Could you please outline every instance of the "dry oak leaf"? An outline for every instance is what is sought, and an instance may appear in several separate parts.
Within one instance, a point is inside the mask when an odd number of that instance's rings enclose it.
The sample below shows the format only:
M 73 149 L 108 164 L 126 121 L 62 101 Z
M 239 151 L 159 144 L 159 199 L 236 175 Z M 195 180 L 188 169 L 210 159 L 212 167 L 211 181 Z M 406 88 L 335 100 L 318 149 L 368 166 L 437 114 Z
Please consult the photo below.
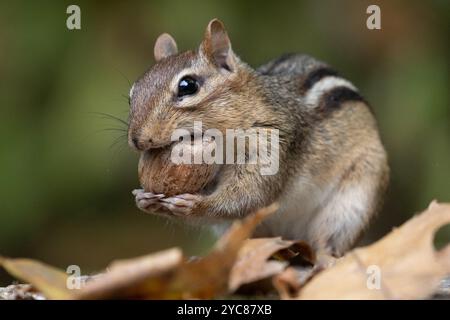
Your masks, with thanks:
M 278 207 L 277 204 L 272 204 L 241 220 L 234 222 L 232 226 L 216 244 L 212 252 L 203 258 L 192 261 L 186 261 L 180 249 L 174 248 L 141 257 L 113 262 L 106 272 L 88 281 L 80 290 L 68 289 L 68 280 L 72 280 L 64 271 L 31 259 L 10 259 L 0 257 L 0 263 L 11 275 L 32 285 L 50 299 L 117 299 L 121 298 L 134 299 L 165 299 L 188 298 L 211 298 L 228 292 L 228 280 L 230 272 L 234 264 L 239 250 L 244 242 L 252 233 L 257 224 L 268 215 L 276 211 Z
M 180 249 L 175 248 L 132 259 L 113 262 L 106 272 L 97 277 L 94 277 L 80 289 L 68 289 L 67 282 L 72 280 L 64 271 L 31 259 L 9 259 L 0 257 L 0 264 L 12 275 L 31 284 L 49 299 L 169 299 L 192 298 L 211 298 L 228 292 L 228 280 L 231 269 L 234 264 L 239 250 L 246 239 L 251 235 L 257 224 L 268 215 L 276 211 L 278 207 L 277 204 L 272 204 L 241 220 L 234 222 L 232 226 L 216 244 L 212 252 L 203 258 L 193 261 L 186 261 Z
M 268 215 L 276 211 L 278 205 L 274 204 L 262 209 L 242 220 L 236 221 L 218 242 L 210 253 L 203 258 L 192 261 L 186 261 L 178 249 L 173 249 L 139 258 L 121 261 L 112 264 L 108 272 L 101 277 L 90 282 L 76 294 L 75 298 L 82 299 L 109 299 L 114 298 L 165 299 L 202 299 L 211 298 L 226 293 L 228 289 L 227 285 L 230 271 L 235 262 L 239 250 L 244 242 L 251 234 L 258 223 Z
M 31 259 L 13 259 L 1 258 L 0 263 L 11 275 L 30 284 L 48 299 L 90 299 L 113 298 L 142 298 L 143 293 L 148 297 L 165 289 L 175 268 L 181 264 L 183 257 L 180 249 L 175 248 L 132 259 L 114 262 L 106 273 L 96 276 L 79 289 L 69 289 L 68 283 L 73 284 L 74 279 L 62 270 Z
M 276 275 L 273 279 L 273 285 L 276 289 L 281 299 L 291 299 L 297 296 L 302 287 L 310 278 L 313 274 L 313 267 L 303 268 L 303 270 L 298 270 L 293 267 L 288 267 L 282 272 Z
M 206 299 L 229 293 L 228 280 L 232 269 L 236 261 L 238 254 L 246 239 L 250 237 L 254 229 L 264 218 L 273 213 L 278 209 L 278 204 L 275 203 L 259 210 L 255 213 L 242 220 L 235 221 L 232 226 L 219 240 L 212 251 L 208 255 L 204 257 L 185 264 L 178 272 L 170 288 L 170 298 L 174 298 L 193 299 L 191 298 Z
M 353 250 L 337 261 L 336 265 L 318 274 L 299 292 L 298 299 L 423 299 L 431 296 L 438 287 L 441 279 L 450 274 L 450 245 L 439 251 L 435 250 L 433 245 L 434 235 L 438 228 L 450 222 L 450 204 L 439 204 L 433 201 L 427 210 L 411 219 L 372 245 Z M 377 280 L 380 288 L 377 289 Z
M 81 299 L 116 299 L 120 298 L 135 299 L 199 299 L 211 298 L 227 292 L 226 286 L 228 277 L 242 243 L 249 237 L 258 223 L 267 215 L 277 210 L 275 205 L 262 209 L 242 221 L 236 221 L 229 230 L 217 243 L 214 249 L 207 256 L 191 261 L 186 261 L 178 249 L 173 249 L 138 258 L 116 262 L 109 267 L 107 272 L 100 277 L 88 283 L 74 298 Z
M 301 241 L 283 240 L 279 237 L 263 238 L 247 239 L 240 250 L 236 261 L 231 272 L 229 282 L 229 291 L 233 292 L 242 285 L 251 283 L 256 281 L 261 280 L 280 273 L 289 265 L 289 260 L 301 255 L 304 260 L 314 260 L 314 254 L 312 250 L 308 245 Z M 269 260 L 270 257 L 277 258 Z
M 140 257 L 131 259 L 114 261 L 108 268 L 107 272 L 90 281 L 80 290 L 74 290 L 73 298 L 78 299 L 117 299 L 121 298 L 134 299 L 142 299 L 159 298 L 162 292 L 165 292 L 170 284 L 175 274 L 177 269 L 183 263 L 183 256 L 179 247 L 170 249 Z

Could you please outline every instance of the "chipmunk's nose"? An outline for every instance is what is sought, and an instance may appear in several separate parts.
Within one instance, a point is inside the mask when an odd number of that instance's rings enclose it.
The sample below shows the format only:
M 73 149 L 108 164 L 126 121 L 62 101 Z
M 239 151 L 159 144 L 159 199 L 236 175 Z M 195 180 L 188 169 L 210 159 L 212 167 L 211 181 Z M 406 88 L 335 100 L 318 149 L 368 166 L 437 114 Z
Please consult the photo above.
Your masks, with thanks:
M 130 137 L 129 143 L 131 147 L 133 147 L 139 151 L 145 151 L 149 149 L 156 148 L 160 148 L 165 146 L 171 143 L 171 141 L 163 141 L 155 140 L 154 138 L 144 137 L 136 135 L 134 135 Z
M 156 147 L 154 145 L 154 142 L 152 138 L 149 138 L 144 140 L 140 139 L 136 136 L 134 136 L 131 138 L 131 142 L 132 146 L 133 147 L 140 151 L 144 151 L 150 148 Z

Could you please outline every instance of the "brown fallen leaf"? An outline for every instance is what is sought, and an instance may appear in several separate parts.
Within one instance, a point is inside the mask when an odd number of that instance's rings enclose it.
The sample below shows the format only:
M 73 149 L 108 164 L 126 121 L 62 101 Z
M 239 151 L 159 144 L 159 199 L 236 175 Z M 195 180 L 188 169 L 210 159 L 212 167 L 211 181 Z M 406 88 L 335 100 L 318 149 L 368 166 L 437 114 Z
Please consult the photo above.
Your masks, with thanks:
M 235 222 L 228 232 L 220 239 L 210 254 L 203 258 L 192 261 L 185 261 L 179 251 L 175 253 L 171 251 L 162 252 L 135 259 L 121 261 L 112 264 L 108 272 L 101 277 L 89 283 L 75 297 L 79 299 L 109 299 L 113 298 L 156 299 L 205 298 L 210 298 L 226 292 L 226 284 L 230 270 L 236 258 L 237 253 L 245 239 L 249 237 L 256 225 L 267 215 L 275 211 L 277 206 L 271 206 L 260 210 L 242 221 Z
M 89 281 L 79 290 L 71 290 L 67 288 L 68 275 L 64 271 L 30 259 L 14 259 L 0 258 L 0 264 L 12 275 L 29 283 L 50 299 L 165 299 L 188 298 L 211 298 L 228 292 L 228 278 L 237 256 L 239 250 L 244 242 L 251 234 L 258 223 L 268 215 L 277 210 L 277 204 L 272 205 L 262 209 L 242 220 L 235 222 L 228 231 L 216 244 L 212 252 L 205 257 L 194 261 L 186 261 L 178 247 L 137 258 L 114 262 L 105 273 Z
M 192 298 L 207 299 L 229 292 L 228 283 L 229 276 L 237 257 L 238 253 L 244 242 L 252 233 L 255 228 L 263 219 L 277 210 L 278 206 L 276 203 L 259 210 L 254 214 L 240 221 L 236 221 L 223 237 L 217 242 L 214 249 L 205 257 L 188 263 L 179 269 L 178 273 L 172 284 L 170 291 L 171 295 L 170 298 Z
M 39 292 L 43 293 L 45 297 L 52 299 L 69 299 L 72 295 L 71 291 L 67 287 L 68 274 L 61 270 L 38 261 L 21 258 L 12 259 L 4 257 L 0 257 L 0 265 L 10 274 L 16 278 L 32 284 Z
M 124 298 L 131 299 L 156 298 L 160 297 L 161 293 L 166 291 L 177 269 L 183 263 L 183 256 L 180 248 L 174 248 L 141 257 L 131 259 L 115 261 L 108 267 L 108 271 L 97 278 L 89 282 L 80 290 L 74 291 L 73 299 L 113 299 Z
M 312 267 L 306 268 L 303 272 L 298 270 L 293 267 L 288 267 L 282 272 L 276 275 L 273 279 L 273 284 L 278 292 L 281 299 L 291 299 L 297 296 L 301 288 L 307 280 L 312 274 Z
M 287 261 L 292 265 L 308 265 L 313 266 L 316 262 L 316 255 L 314 251 L 310 245 L 305 242 L 300 240 L 297 240 L 292 242 L 290 246 L 279 251 L 274 254 L 274 258 L 277 258 L 278 260 Z
M 263 238 L 247 239 L 240 250 L 236 262 L 233 267 L 230 275 L 229 284 L 229 291 L 233 292 L 242 285 L 247 284 L 281 273 L 289 264 L 290 260 L 302 257 L 305 260 L 314 260 L 314 254 L 311 248 L 303 242 L 286 240 L 282 240 L 279 236 L 272 238 Z M 270 257 L 277 258 L 269 260 Z
M 81 289 L 68 289 L 67 282 L 70 276 L 62 270 L 31 259 L 13 259 L 1 258 L 0 263 L 10 274 L 19 279 L 31 284 L 48 299 L 93 299 L 122 297 L 131 298 L 141 298 L 141 292 L 145 292 L 146 296 L 150 296 L 154 292 L 160 292 L 170 277 L 171 272 L 181 263 L 183 257 L 181 251 L 177 248 L 171 249 L 133 259 L 118 261 L 112 264 L 109 271 L 96 277 L 90 281 Z
M 439 204 L 433 201 L 427 210 L 416 216 L 375 243 L 369 246 L 353 250 L 337 261 L 336 265 L 318 274 L 299 292 L 298 299 L 422 299 L 431 296 L 438 287 L 440 280 L 450 273 L 450 245 L 437 252 L 433 246 L 434 235 L 438 228 L 450 222 L 450 204 Z M 376 287 L 378 279 L 380 286 Z

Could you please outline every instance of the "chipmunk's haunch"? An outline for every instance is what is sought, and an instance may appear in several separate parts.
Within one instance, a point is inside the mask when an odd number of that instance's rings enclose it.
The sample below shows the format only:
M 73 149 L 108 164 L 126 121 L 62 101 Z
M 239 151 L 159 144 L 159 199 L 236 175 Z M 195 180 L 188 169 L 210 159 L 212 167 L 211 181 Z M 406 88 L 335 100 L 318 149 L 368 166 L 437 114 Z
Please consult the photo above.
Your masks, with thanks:
M 167 34 L 161 35 L 156 42 L 154 51 L 156 64 L 135 83 L 130 93 L 131 106 L 129 128 L 129 144 L 141 152 L 170 145 L 172 131 L 178 128 L 192 129 L 193 121 L 202 121 L 203 129 L 215 128 L 220 130 L 258 128 L 279 129 L 279 169 L 276 175 L 261 175 L 257 165 L 222 165 L 212 184 L 197 194 L 184 194 L 167 197 L 138 190 L 134 190 L 137 206 L 144 211 L 195 221 L 221 222 L 244 216 L 275 201 L 281 205 L 278 212 L 262 223 L 256 231 L 256 236 L 276 236 L 306 240 L 322 253 L 340 256 L 351 247 L 379 208 L 388 182 L 389 172 L 386 153 L 380 140 L 375 119 L 370 109 L 355 87 L 324 63 L 304 55 L 291 54 L 280 57 L 255 70 L 240 60 L 232 50 L 230 40 L 221 22 L 213 19 L 207 27 L 204 38 L 198 50 L 178 53 L 175 41 Z

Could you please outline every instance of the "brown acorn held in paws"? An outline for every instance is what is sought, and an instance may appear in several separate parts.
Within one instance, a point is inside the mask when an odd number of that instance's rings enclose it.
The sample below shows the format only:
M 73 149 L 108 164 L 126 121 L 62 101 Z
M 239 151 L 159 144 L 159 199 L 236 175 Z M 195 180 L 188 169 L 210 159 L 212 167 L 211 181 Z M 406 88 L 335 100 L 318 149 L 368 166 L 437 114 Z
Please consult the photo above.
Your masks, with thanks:
M 168 148 L 153 149 L 141 153 L 138 168 L 138 172 L 141 185 L 146 192 L 151 192 L 157 194 L 163 194 L 168 197 L 179 194 L 190 193 L 197 193 L 205 187 L 212 179 L 217 169 L 217 164 L 207 164 L 203 162 L 200 164 L 187 164 L 183 163 L 177 164 L 173 162 L 171 158 L 173 148 L 183 142 L 173 144 Z M 201 155 L 203 148 L 212 142 L 204 142 L 200 144 L 194 143 L 190 146 L 192 157 Z

